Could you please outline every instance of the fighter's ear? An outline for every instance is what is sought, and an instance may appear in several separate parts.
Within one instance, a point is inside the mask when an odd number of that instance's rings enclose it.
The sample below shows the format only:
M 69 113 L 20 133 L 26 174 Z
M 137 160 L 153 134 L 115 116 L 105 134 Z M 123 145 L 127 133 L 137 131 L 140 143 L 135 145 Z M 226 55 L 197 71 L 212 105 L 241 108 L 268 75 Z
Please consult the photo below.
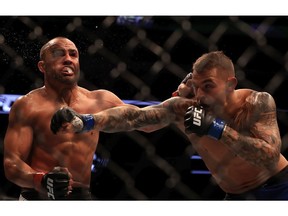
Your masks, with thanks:
M 44 60 L 43 62 L 42 60 L 38 62 L 38 69 L 43 73 L 45 73 L 45 65 Z
M 229 77 L 227 81 L 228 90 L 231 91 L 233 91 L 236 87 L 238 83 L 237 79 L 235 78 L 237 77 Z

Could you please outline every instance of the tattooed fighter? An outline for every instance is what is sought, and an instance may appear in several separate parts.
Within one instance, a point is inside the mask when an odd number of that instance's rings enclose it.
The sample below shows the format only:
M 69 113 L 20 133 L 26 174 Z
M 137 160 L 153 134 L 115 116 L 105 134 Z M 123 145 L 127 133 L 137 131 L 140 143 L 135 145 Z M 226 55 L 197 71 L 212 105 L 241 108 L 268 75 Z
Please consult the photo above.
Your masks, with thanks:
M 226 193 L 225 200 L 288 200 L 288 163 L 281 153 L 281 139 L 277 121 L 275 101 L 268 92 L 259 92 L 249 89 L 236 89 L 237 82 L 232 61 L 221 51 L 217 51 L 204 54 L 194 62 L 192 72 L 178 88 L 177 92 L 172 94 L 175 96 L 159 104 L 143 108 L 127 107 L 116 107 L 94 114 L 80 114 L 69 108 L 63 108 L 57 111 L 51 120 L 51 129 L 54 133 L 61 132 L 71 132 L 80 133 L 89 130 L 98 130 L 106 132 L 128 131 L 137 129 L 148 132 L 154 130 L 157 125 L 162 127 L 171 124 L 175 124 L 187 135 L 193 147 L 202 158 L 217 183 Z M 187 109 L 185 117 L 178 107 L 183 105 L 190 94 L 195 103 Z

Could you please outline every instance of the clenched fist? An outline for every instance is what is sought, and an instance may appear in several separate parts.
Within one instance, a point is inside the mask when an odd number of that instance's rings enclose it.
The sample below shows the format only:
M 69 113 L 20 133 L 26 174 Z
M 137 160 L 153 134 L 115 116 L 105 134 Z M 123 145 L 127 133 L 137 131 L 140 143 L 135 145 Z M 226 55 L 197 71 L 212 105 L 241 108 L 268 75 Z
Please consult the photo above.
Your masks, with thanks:
M 77 133 L 86 132 L 94 129 L 94 119 L 93 115 L 89 114 L 80 114 L 76 112 L 72 109 L 68 107 L 63 107 L 55 112 L 51 120 L 50 127 L 51 131 L 55 134 L 60 131 L 71 132 Z

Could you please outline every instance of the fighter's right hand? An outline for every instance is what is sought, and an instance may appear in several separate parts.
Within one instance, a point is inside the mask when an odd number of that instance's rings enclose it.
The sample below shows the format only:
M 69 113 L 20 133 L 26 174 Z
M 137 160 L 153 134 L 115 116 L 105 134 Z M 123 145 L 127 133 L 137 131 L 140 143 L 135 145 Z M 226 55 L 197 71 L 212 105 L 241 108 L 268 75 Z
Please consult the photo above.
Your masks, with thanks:
M 72 109 L 68 107 L 63 107 L 55 112 L 51 120 L 50 127 L 51 131 L 55 134 L 61 130 L 67 132 L 71 132 L 78 133 L 85 132 L 91 130 L 93 130 L 94 126 L 94 119 L 93 115 L 89 114 L 80 114 L 76 112 Z
M 70 185 L 70 177 L 71 175 L 66 168 L 60 167 L 53 167 L 55 168 L 51 171 L 47 173 L 35 173 L 33 177 L 35 189 L 40 192 L 44 192 L 46 193 L 48 198 L 54 200 L 65 200 L 72 188 Z

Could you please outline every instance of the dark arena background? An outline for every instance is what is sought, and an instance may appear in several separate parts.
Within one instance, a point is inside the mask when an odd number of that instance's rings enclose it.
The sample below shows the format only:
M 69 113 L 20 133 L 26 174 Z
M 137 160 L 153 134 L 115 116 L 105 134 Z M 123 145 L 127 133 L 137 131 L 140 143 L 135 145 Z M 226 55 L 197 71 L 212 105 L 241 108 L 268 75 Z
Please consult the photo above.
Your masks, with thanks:
M 273 17 L 269 16 L 170 16 L 23 16 L 1 16 L 0 21 L 0 119 L 1 123 L 0 140 L 1 169 L 0 178 L 0 199 L 5 200 L 19 199 L 19 188 L 5 179 L 3 168 L 3 141 L 8 121 L 9 109 L 17 97 L 43 85 L 43 78 L 37 67 L 41 45 L 56 36 L 65 36 L 72 40 L 80 50 L 81 77 L 79 85 L 90 90 L 101 89 L 110 90 L 128 103 L 144 106 L 168 99 L 191 68 L 192 64 L 199 56 L 208 51 L 221 50 L 234 61 L 239 88 L 250 88 L 261 91 L 266 91 L 273 95 L 278 109 L 278 122 L 283 142 L 281 152 L 288 158 L 288 100 L 287 96 L 288 84 L 288 52 L 288 19 L 284 16 Z M 214 182 L 202 161 L 184 136 L 175 126 L 170 126 L 149 134 L 136 131 L 111 134 L 101 133 L 92 170 L 91 191 L 98 200 L 222 200 L 224 194 Z

